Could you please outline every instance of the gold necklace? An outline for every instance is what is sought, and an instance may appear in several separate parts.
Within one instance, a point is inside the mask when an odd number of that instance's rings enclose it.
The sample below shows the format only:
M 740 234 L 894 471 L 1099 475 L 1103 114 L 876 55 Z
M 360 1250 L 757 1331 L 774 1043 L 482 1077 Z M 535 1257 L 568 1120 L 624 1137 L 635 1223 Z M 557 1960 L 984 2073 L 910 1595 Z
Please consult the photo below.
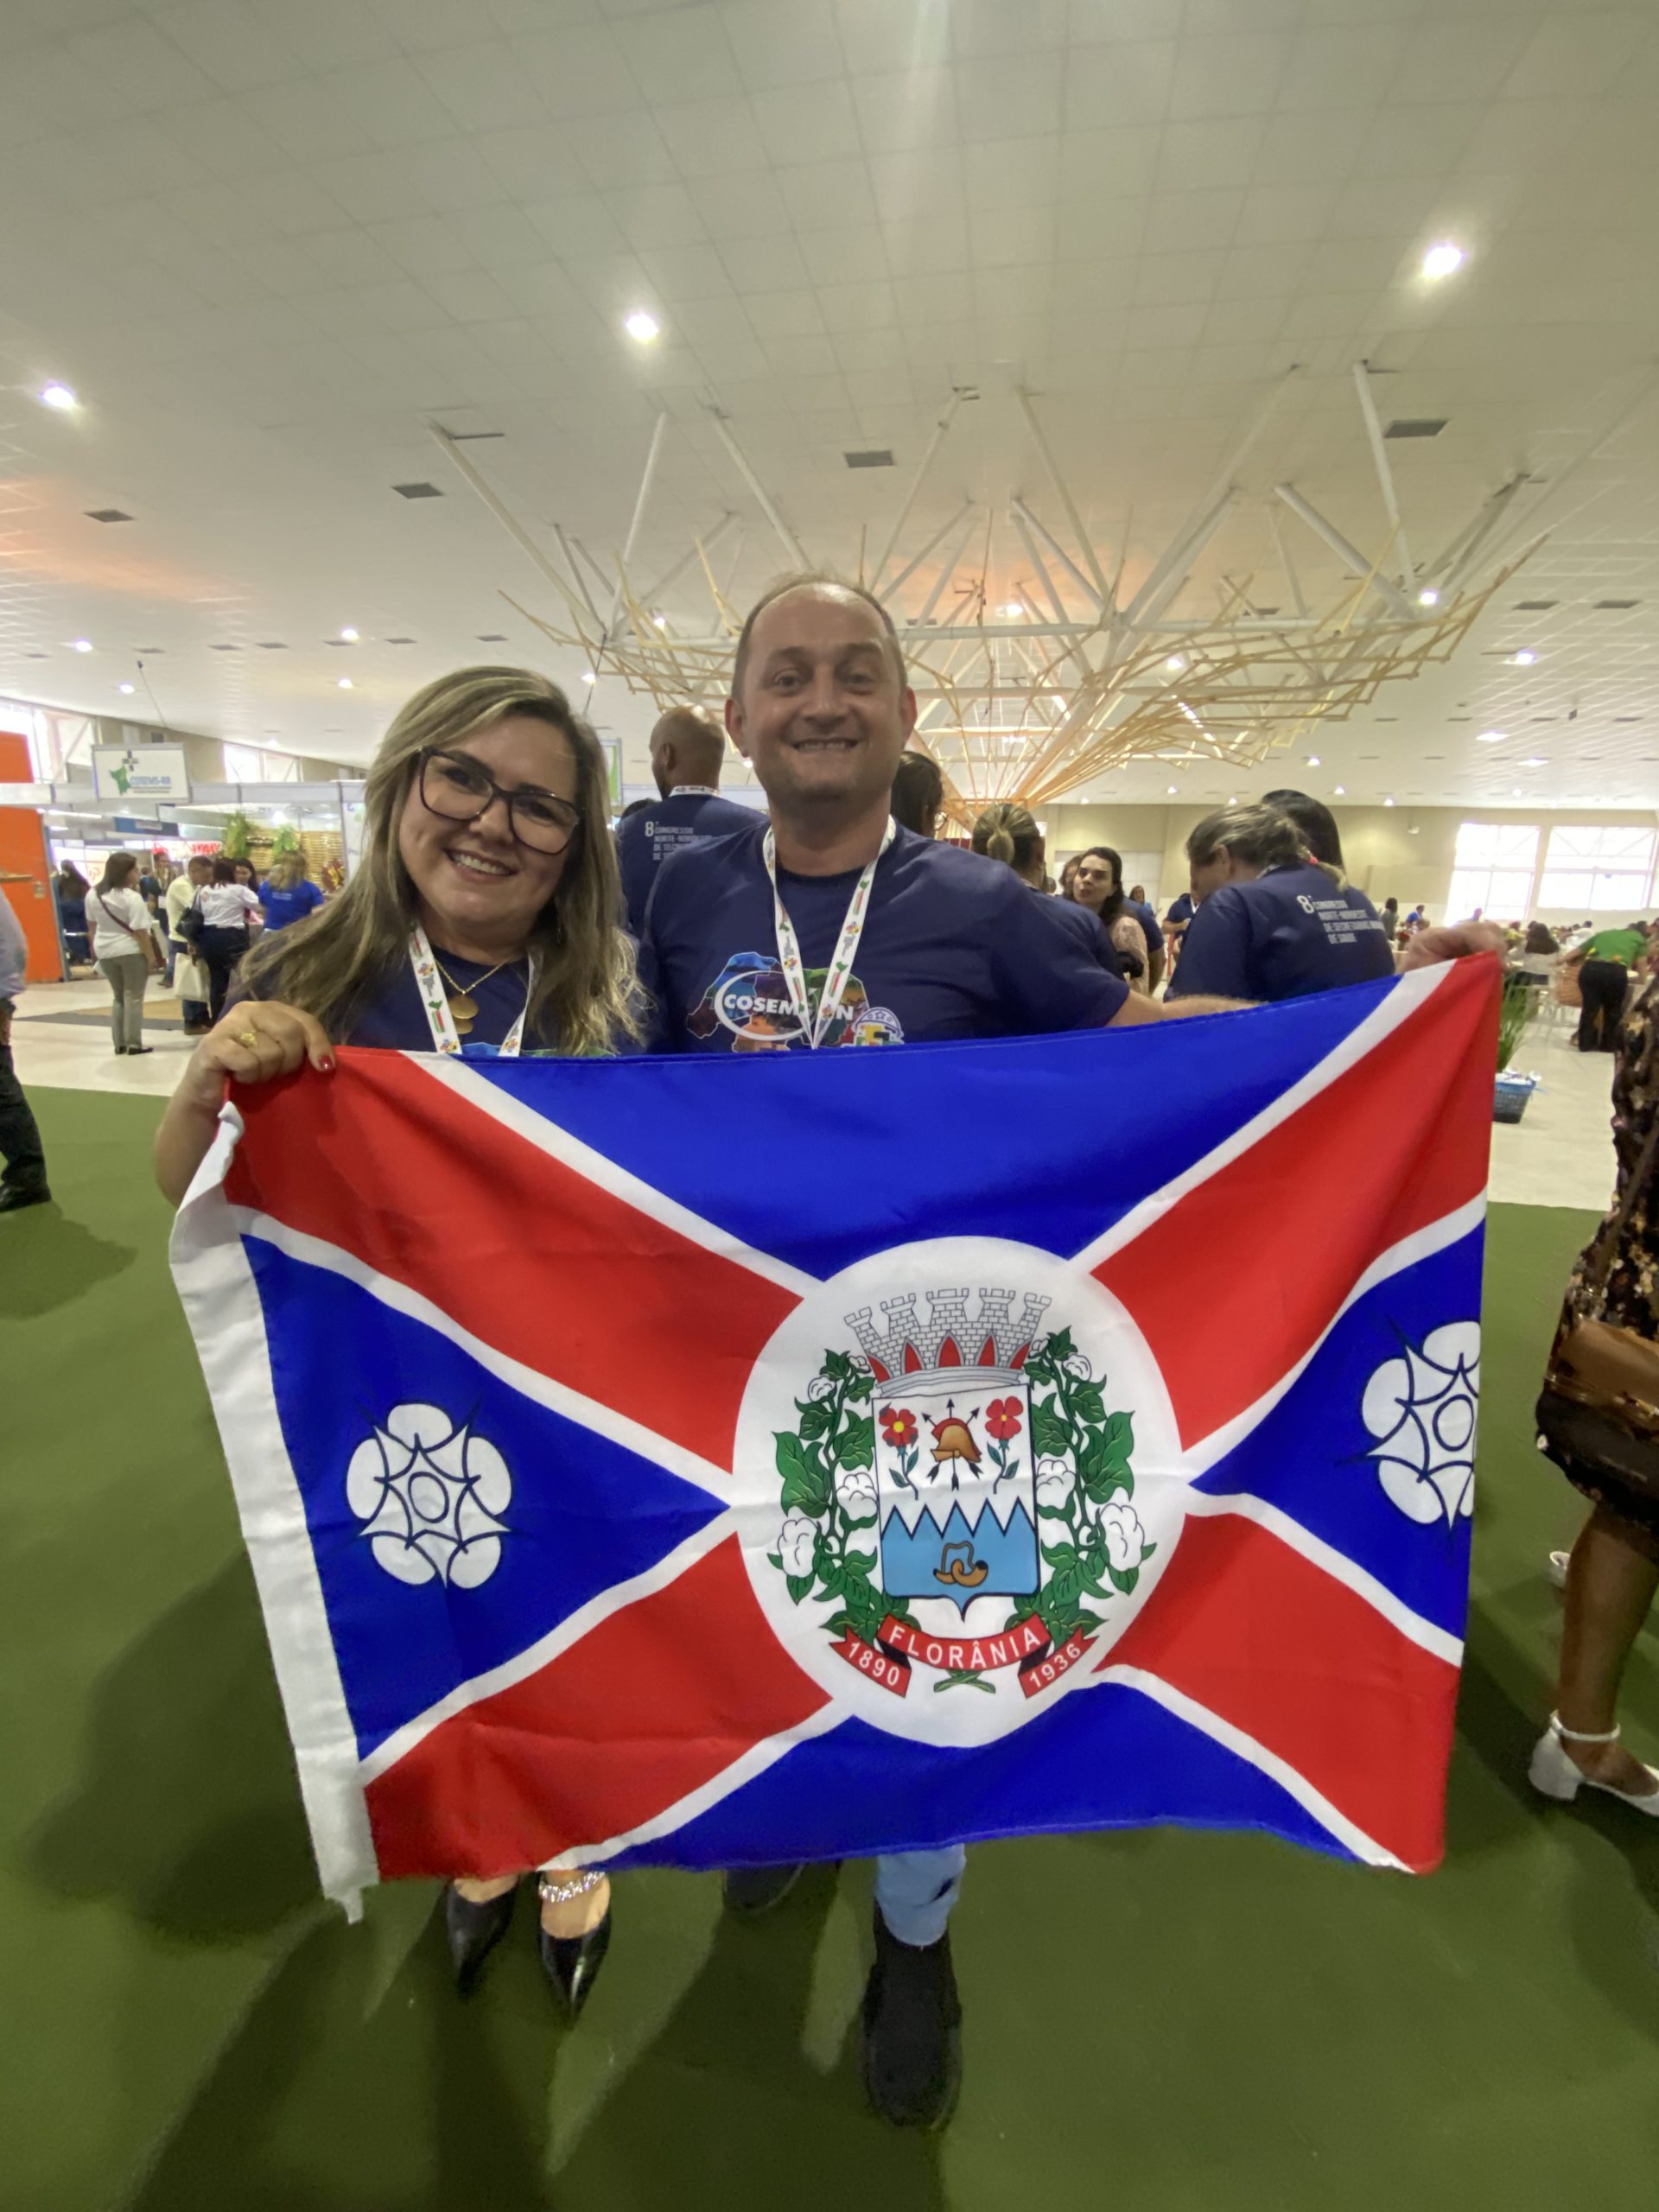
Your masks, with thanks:
M 501 962 L 468 987 L 461 986 L 448 974 L 435 951 L 432 957 L 445 987 L 446 998 L 458 1036 L 464 1038 L 472 1031 L 480 1010 L 474 995 L 503 969 L 515 963 L 517 956 Z

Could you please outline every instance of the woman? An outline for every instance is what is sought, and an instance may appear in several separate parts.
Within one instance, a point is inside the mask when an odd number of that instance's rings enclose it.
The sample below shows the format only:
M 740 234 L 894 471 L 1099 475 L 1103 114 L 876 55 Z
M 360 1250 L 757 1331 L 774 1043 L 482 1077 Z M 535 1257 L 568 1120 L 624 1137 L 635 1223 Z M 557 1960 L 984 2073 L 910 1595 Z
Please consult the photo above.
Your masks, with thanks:
M 328 1070 L 334 1044 L 492 1057 L 531 1051 L 594 1056 L 631 1047 L 639 1038 L 632 946 L 614 924 L 621 897 L 608 823 L 608 769 L 598 741 L 551 682 L 531 671 L 480 666 L 442 677 L 413 696 L 387 731 L 365 780 L 363 858 L 342 892 L 311 918 L 265 938 L 248 957 L 239 1000 L 197 1049 L 157 1135 L 157 1179 L 171 1200 L 181 1199 L 212 1141 L 226 1080 L 265 1083 L 308 1064 Z M 540 1941 L 543 1964 L 574 2016 L 583 2004 L 610 1942 L 609 1886 L 602 1870 L 542 1877 Z M 509 1924 L 521 1873 L 516 1870 L 489 1879 L 456 1878 L 445 1890 L 446 1925 L 458 1986 L 468 1992 Z
M 323 902 L 324 893 L 307 877 L 303 857 L 296 853 L 285 854 L 276 858 L 257 893 L 267 931 L 277 931 L 305 918 Z
M 257 893 L 259 887 L 259 880 L 253 862 L 246 857 L 236 857 L 230 861 L 233 873 L 232 879 L 237 884 Z
M 65 860 L 53 880 L 54 897 L 66 955 L 69 963 L 92 960 L 86 905 L 91 888 L 89 881 L 72 862 Z
M 1616 1052 L 1632 968 L 1647 954 L 1646 925 L 1639 920 L 1595 932 L 1569 957 L 1567 966 L 1576 974 L 1580 993 L 1581 1014 L 1575 1041 L 1580 1052 Z
M 893 779 L 892 815 L 899 826 L 912 830 L 931 841 L 937 837 L 939 814 L 943 804 L 943 774 L 938 764 L 925 753 L 908 749 L 901 754 Z
M 250 944 L 252 930 L 264 926 L 257 895 L 236 879 L 236 863 L 221 855 L 212 861 L 209 880 L 195 894 L 190 906 L 201 917 L 201 926 L 194 947 L 209 977 L 209 1021 L 217 1021 L 222 1014 L 232 977 Z
M 142 1042 L 142 1007 L 152 964 L 160 968 L 162 950 L 158 925 L 137 887 L 139 863 L 137 855 L 121 850 L 108 855 L 99 883 L 87 893 L 86 915 L 93 958 L 112 989 L 111 1023 L 113 1047 L 117 1056 L 139 1056 L 154 1050 Z
M 1554 1710 L 1531 1759 L 1530 1779 L 1544 1796 L 1567 1802 L 1586 1784 L 1623 1799 L 1641 1813 L 1659 1818 L 1659 1774 L 1621 1747 L 1616 1714 L 1622 1675 L 1659 1583 L 1659 1499 L 1611 1470 L 1553 1448 L 1549 1455 L 1592 1507 L 1567 1563 L 1565 1615 Z M 1626 1019 L 1619 1042 L 1612 1088 L 1618 1185 L 1608 1216 L 1572 1271 L 1556 1339 L 1556 1351 L 1573 1321 L 1600 1318 L 1649 1340 L 1659 1338 L 1659 1207 L 1652 1138 L 1659 1104 L 1659 987 L 1649 982 Z M 1605 1272 L 1605 1300 L 1595 1288 Z
M 1121 959 L 1122 969 L 1135 991 L 1147 995 L 1150 991 L 1148 939 L 1139 917 L 1129 910 L 1122 887 L 1122 863 L 1118 854 L 1109 848 L 1091 848 L 1078 856 L 1070 896 L 1072 902 L 1095 913 Z
M 1514 957 L 1515 971 L 1532 985 L 1541 988 L 1548 985 L 1560 948 L 1555 937 L 1541 922 L 1535 920 L 1528 925 L 1520 949 Z
M 1043 835 L 1029 810 L 1015 803 L 998 801 L 983 810 L 976 820 L 971 835 L 972 850 L 1007 866 L 1033 892 L 1044 896 L 1047 885 Z M 1058 899 L 1053 909 L 1068 925 L 1075 927 L 1080 938 L 1109 973 L 1120 973 L 1118 959 L 1096 918 L 1080 905 Z
M 1313 861 L 1300 828 L 1279 809 L 1263 804 L 1218 810 L 1196 826 L 1186 844 L 1195 912 L 1184 938 L 1180 966 L 1170 995 L 1215 996 L 1253 1001 L 1279 1001 L 1394 974 L 1394 962 L 1383 925 L 1367 897 L 1347 884 L 1337 868 Z

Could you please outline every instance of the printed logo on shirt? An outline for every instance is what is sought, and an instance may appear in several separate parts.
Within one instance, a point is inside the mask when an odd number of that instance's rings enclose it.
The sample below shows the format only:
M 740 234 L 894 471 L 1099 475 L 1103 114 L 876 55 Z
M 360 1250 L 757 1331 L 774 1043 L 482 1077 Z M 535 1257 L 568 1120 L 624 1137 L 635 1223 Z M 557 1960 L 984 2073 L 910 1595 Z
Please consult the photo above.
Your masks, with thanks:
M 1354 944 L 1364 932 L 1382 932 L 1383 926 L 1378 917 L 1358 911 L 1339 895 L 1315 899 L 1304 894 L 1298 894 L 1296 903 L 1305 912 L 1320 921 L 1327 944 L 1335 946 Z
M 734 1052 L 785 1050 L 804 1041 L 802 1026 L 791 1001 L 787 983 L 775 955 L 747 953 L 732 956 L 686 1021 L 691 1035 L 703 1040 L 722 1028 L 731 1033 Z M 865 986 L 854 976 L 848 979 L 838 1014 L 823 1039 L 824 1046 L 887 1045 L 904 1042 L 902 1026 L 891 1010 L 871 1006 Z M 828 970 L 807 969 L 805 980 L 810 1003 L 817 1009 Z

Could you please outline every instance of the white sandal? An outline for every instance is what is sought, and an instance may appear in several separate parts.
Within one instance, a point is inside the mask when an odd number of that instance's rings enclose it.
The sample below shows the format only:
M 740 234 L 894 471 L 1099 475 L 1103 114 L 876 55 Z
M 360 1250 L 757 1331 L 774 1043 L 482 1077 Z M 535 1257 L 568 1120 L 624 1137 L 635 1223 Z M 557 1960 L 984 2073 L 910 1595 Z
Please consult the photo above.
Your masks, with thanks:
M 1564 1746 L 1568 1743 L 1605 1745 L 1618 1741 L 1619 1727 L 1599 1734 L 1567 1730 L 1553 1712 L 1548 1728 L 1535 1747 L 1528 1772 L 1534 1789 L 1552 1800 L 1567 1803 L 1574 1800 L 1581 1789 L 1586 1787 L 1608 1793 L 1648 1817 L 1659 1817 L 1659 1770 L 1644 1766 L 1643 1771 L 1651 1779 L 1652 1789 L 1639 1793 L 1627 1792 L 1587 1775 L 1571 1758 Z

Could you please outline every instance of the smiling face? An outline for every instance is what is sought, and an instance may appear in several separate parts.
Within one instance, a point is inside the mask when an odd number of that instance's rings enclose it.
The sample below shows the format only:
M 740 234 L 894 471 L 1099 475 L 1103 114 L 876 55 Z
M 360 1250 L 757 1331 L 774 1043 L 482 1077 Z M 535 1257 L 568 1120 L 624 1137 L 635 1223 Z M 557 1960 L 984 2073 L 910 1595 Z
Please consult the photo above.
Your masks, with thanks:
M 751 760 L 776 818 L 784 822 L 827 816 L 854 817 L 888 800 L 895 766 L 916 721 L 915 696 L 900 680 L 896 653 L 880 614 L 858 595 L 831 585 L 810 585 L 785 593 L 762 609 L 751 631 L 740 692 L 727 702 L 727 728 L 740 750 Z
M 1083 856 L 1077 864 L 1073 887 L 1074 900 L 1098 914 L 1105 902 L 1118 888 L 1111 863 L 1099 854 L 1090 853 Z
M 405 798 L 398 823 L 398 851 L 419 898 L 422 921 L 432 943 L 462 957 L 508 959 L 522 953 L 538 915 L 557 887 L 575 844 L 553 855 L 530 849 L 517 839 L 505 803 L 494 796 L 483 813 L 466 823 L 433 814 L 423 800 L 417 774 Z M 537 716 L 514 713 L 443 750 L 471 759 L 503 789 L 550 796 L 576 805 L 578 779 L 575 760 L 561 730 Z

